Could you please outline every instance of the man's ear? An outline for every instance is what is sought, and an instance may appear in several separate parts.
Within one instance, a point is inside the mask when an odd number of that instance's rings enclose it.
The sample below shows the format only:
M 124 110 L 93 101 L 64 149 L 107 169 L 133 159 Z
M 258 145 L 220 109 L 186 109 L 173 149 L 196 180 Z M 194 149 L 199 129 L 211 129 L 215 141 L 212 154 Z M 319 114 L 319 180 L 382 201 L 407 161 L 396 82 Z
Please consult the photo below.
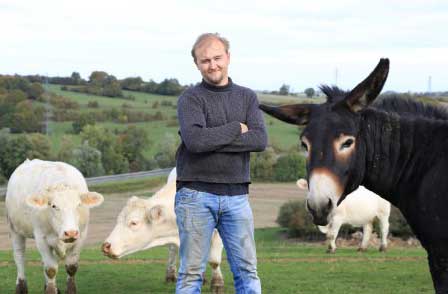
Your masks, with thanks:
M 147 210 L 147 216 L 148 220 L 152 223 L 158 223 L 162 221 L 165 215 L 164 209 L 163 206 L 159 205 L 157 205 L 152 207 Z
M 102 204 L 104 200 L 104 197 L 100 194 L 96 192 L 88 192 L 80 195 L 81 203 L 86 206 L 90 208 L 96 207 Z
M 30 195 L 26 197 L 25 201 L 28 206 L 32 208 L 39 209 L 43 209 L 47 207 L 48 207 L 49 202 L 49 198 L 48 195 L 44 194 L 33 194 L 35 195 Z

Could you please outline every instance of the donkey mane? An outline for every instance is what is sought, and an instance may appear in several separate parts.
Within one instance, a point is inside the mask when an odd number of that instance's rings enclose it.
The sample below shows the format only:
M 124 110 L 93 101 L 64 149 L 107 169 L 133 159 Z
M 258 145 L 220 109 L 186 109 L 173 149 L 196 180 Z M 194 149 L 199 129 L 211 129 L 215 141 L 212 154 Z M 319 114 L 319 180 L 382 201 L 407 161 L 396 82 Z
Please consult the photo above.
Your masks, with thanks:
M 414 100 L 410 98 L 406 98 L 400 97 L 396 95 L 386 95 L 381 97 L 372 104 L 373 107 L 387 112 L 392 112 L 396 113 L 401 116 L 416 117 L 422 117 L 430 119 L 439 120 L 448 120 L 448 109 L 443 108 L 439 106 Z
M 420 117 L 437 120 L 448 120 L 448 110 L 436 105 L 425 103 L 408 98 L 401 97 L 397 94 L 390 94 L 388 95 L 381 95 L 379 99 L 375 100 L 371 106 L 376 109 L 391 113 L 395 113 L 401 116 L 414 117 Z M 351 92 L 345 91 L 336 86 L 321 85 L 319 88 L 327 97 L 327 103 L 335 103 L 342 100 Z

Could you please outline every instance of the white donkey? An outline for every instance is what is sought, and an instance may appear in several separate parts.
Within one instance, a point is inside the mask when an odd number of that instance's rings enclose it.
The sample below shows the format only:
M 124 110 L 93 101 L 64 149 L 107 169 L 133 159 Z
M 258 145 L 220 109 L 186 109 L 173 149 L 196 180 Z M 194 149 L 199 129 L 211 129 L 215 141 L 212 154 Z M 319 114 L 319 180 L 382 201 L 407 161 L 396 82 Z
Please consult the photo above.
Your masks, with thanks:
M 361 186 L 346 197 L 329 216 L 329 223 L 325 226 L 318 226 L 319 230 L 327 236 L 328 248 L 327 252 L 332 253 L 336 252 L 336 240 L 340 227 L 344 224 L 349 224 L 356 227 L 363 227 L 363 237 L 358 251 L 366 251 L 371 235 L 375 218 L 378 218 L 381 230 L 381 240 L 380 251 L 386 251 L 387 247 L 387 239 L 389 228 L 389 219 L 391 208 L 391 204 L 376 194 L 368 190 L 365 187 Z M 303 190 L 308 190 L 308 185 L 306 179 L 298 179 L 297 186 Z
M 46 282 L 45 289 L 45 294 L 55 294 L 59 291 L 56 286 L 56 277 L 59 259 L 64 259 L 68 276 L 66 293 L 73 294 L 77 292 L 74 278 L 78 268 L 78 262 L 82 245 L 87 235 L 90 208 L 100 205 L 103 201 L 103 196 L 94 192 L 89 192 L 84 177 L 75 167 L 62 162 L 52 162 L 35 159 L 31 161 L 27 160 L 15 169 L 8 182 L 6 198 L 6 209 L 8 222 L 13 245 L 14 257 L 17 268 L 16 293 L 28 293 L 25 275 L 25 238 L 34 238 L 43 262 Z
M 169 256 L 166 274 L 166 282 L 172 282 L 176 281 L 176 259 L 178 252 L 179 243 L 180 243 L 174 208 L 174 202 L 176 190 L 176 169 L 173 169 L 168 178 L 166 185 L 159 190 L 155 195 L 147 199 L 142 199 L 136 196 L 132 196 L 120 213 L 117 219 L 117 223 L 115 227 L 103 244 L 102 250 L 105 255 L 111 258 L 120 258 L 135 252 L 159 246 L 165 245 L 169 245 Z M 224 282 L 220 266 L 222 258 L 222 252 L 223 246 L 222 241 L 216 229 L 211 239 L 211 245 L 208 262 L 212 268 L 212 273 L 211 288 L 214 293 L 223 293 L 224 289 Z

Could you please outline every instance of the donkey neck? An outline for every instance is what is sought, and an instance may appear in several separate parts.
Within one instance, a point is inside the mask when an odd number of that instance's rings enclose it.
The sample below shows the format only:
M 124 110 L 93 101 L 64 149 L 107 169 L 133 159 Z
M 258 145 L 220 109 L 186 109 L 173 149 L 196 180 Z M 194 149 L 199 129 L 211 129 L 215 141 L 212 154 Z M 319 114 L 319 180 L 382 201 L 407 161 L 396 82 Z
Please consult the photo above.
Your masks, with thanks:
M 448 133 L 448 123 L 444 121 L 439 121 L 416 117 L 402 117 L 397 114 L 380 111 L 372 109 L 367 109 L 362 113 L 361 128 L 360 136 L 364 146 L 365 165 L 363 185 L 385 198 L 395 205 L 399 205 L 401 197 L 406 197 L 418 190 L 422 175 L 437 161 L 439 155 L 432 147 L 447 144 L 445 139 L 446 135 L 436 135 Z

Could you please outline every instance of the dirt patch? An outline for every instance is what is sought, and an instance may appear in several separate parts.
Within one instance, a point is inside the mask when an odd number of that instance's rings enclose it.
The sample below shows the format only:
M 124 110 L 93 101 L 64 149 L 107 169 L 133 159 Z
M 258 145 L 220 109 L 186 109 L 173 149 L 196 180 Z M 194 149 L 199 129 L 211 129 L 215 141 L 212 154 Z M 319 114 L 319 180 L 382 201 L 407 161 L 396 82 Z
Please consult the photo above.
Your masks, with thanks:
M 304 199 L 305 195 L 304 192 L 297 189 L 295 183 L 274 184 L 266 183 L 255 183 L 250 186 L 250 200 L 254 215 L 255 228 L 270 227 L 277 227 L 275 221 L 279 209 L 282 204 L 290 200 Z M 97 245 L 104 241 L 114 227 L 116 222 L 116 218 L 129 197 L 133 195 L 141 195 L 156 192 L 158 188 L 129 193 L 111 194 L 105 195 L 105 201 L 101 206 L 91 210 L 91 214 L 88 237 L 86 241 L 86 245 Z M 6 222 L 5 203 L 0 201 L 0 250 L 12 249 Z M 27 239 L 27 247 L 34 247 L 34 240 Z

